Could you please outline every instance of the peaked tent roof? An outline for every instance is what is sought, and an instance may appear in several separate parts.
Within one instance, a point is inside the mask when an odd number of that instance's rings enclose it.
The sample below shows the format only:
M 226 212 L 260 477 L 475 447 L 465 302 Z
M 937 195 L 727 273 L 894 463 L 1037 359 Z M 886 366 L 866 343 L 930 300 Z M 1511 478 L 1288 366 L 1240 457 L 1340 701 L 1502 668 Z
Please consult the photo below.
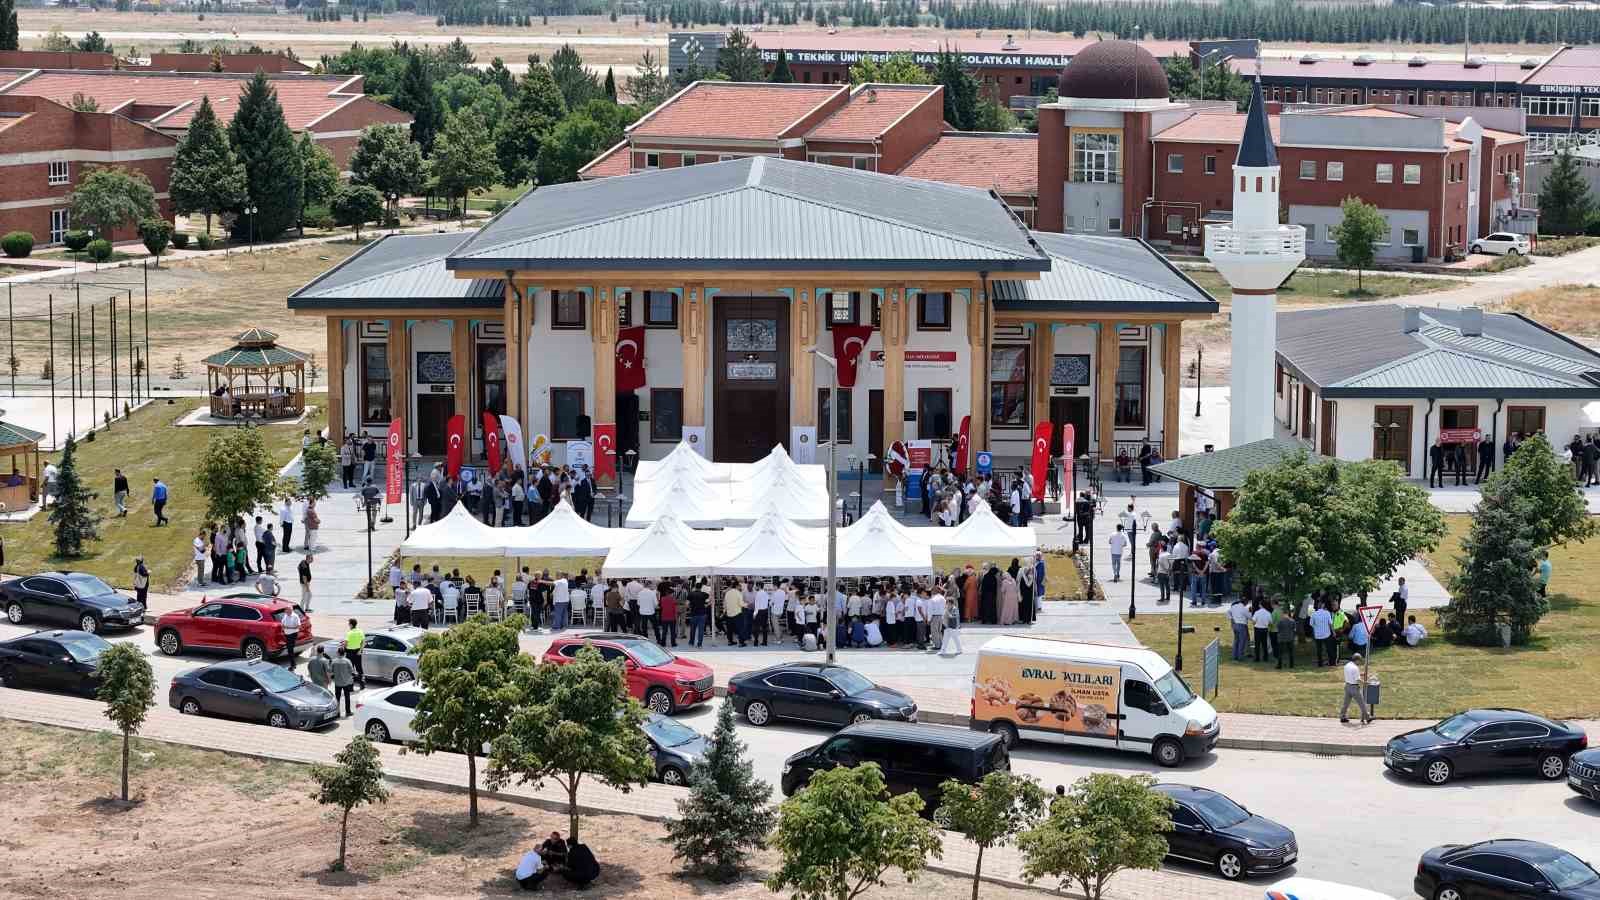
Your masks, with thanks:
M 509 538 L 509 529 L 495 529 L 481 522 L 467 510 L 465 504 L 457 504 L 443 519 L 418 527 L 401 545 L 401 555 L 420 556 L 502 557 L 508 555 L 506 542 Z
M 1244 132 L 1235 163 L 1235 167 L 1262 168 L 1280 165 L 1268 125 L 1260 77 L 1253 79 L 1251 101 Z
M 803 529 L 789 521 L 776 509 L 764 514 L 749 527 L 738 532 L 712 566 L 715 573 L 729 575 L 753 575 L 820 576 L 826 573 L 826 553 L 825 536 L 820 544 L 818 529 Z
M 710 537 L 709 533 L 696 533 L 675 517 L 667 516 L 656 520 L 629 540 L 619 545 L 608 554 L 602 566 L 602 575 L 607 578 L 688 576 L 695 575 L 709 575 L 713 572 L 712 562 L 726 553 L 726 536 L 719 539 Z
M 692 448 L 688 442 L 681 441 L 661 459 L 656 461 L 638 460 L 635 482 L 643 482 L 672 477 L 676 474 L 685 473 L 697 475 L 707 482 L 726 480 L 728 469 L 721 469 Z
M 1299 453 L 1305 453 L 1316 458 L 1305 446 L 1292 439 L 1270 438 L 1212 452 L 1193 454 L 1153 466 L 1152 471 L 1180 482 L 1208 490 L 1237 490 L 1251 472 L 1277 464 Z
M 637 531 L 597 526 L 578 515 L 566 500 L 561 500 L 550 513 L 533 525 L 496 530 L 505 533 L 506 556 L 536 556 L 569 557 L 604 556 L 621 543 L 637 536 Z
M 1218 302 L 1144 241 L 1129 238 L 1032 232 L 1035 242 L 1047 252 L 1052 266 L 1035 281 L 995 280 L 990 283 L 994 306 L 998 310 L 1041 311 L 1147 311 L 1212 313 L 1218 310 Z
M 839 531 L 836 555 L 836 573 L 842 577 L 866 577 L 890 575 L 933 575 L 932 552 L 929 545 L 890 516 L 880 501 L 876 501 L 869 512 L 855 523 Z
M 1039 546 L 1038 537 L 1031 528 L 1010 526 L 1001 521 L 986 504 L 979 504 L 976 511 L 964 522 L 954 528 L 932 527 L 917 527 L 911 529 L 918 538 L 928 545 L 933 554 L 1016 556 L 1036 551 Z
M 639 528 L 663 518 L 673 518 L 692 528 L 717 528 L 723 526 L 730 511 L 726 498 L 718 498 L 709 491 L 705 482 L 688 473 L 669 479 L 636 483 L 634 490 L 634 502 L 628 511 L 624 525 L 628 528 Z

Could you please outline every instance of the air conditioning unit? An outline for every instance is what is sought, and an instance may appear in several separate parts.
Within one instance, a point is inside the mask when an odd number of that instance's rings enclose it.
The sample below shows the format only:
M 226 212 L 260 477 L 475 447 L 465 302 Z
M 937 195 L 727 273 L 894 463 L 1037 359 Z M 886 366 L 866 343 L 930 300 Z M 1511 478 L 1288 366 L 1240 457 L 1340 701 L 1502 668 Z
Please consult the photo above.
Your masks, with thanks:
M 1361 54 L 1353 62 L 1354 65 L 1359 66 L 1370 66 L 1376 62 L 1376 58 L 1370 54 Z
M 1317 63 L 1319 59 L 1318 55 L 1313 53 L 1303 54 L 1299 59 L 1299 63 L 1303 65 L 1309 65 Z
M 1464 65 L 1468 69 L 1478 69 L 1483 67 L 1487 61 L 1483 56 L 1476 56 L 1467 59 Z
M 1520 68 L 1524 70 L 1531 70 L 1537 68 L 1539 65 L 1540 61 L 1534 58 L 1525 58 L 1520 64 Z
M 1418 55 L 1420 56 L 1413 56 L 1408 62 L 1408 67 L 1423 67 L 1427 65 L 1428 61 L 1425 57 Z

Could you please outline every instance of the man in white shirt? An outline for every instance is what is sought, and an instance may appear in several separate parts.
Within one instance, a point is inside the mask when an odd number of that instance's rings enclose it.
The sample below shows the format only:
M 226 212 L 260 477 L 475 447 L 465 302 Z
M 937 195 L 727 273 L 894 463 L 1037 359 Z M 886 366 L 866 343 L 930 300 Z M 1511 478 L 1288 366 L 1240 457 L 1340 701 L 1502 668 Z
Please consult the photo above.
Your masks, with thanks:
M 295 507 L 292 499 L 285 497 L 282 502 L 279 512 L 279 518 L 282 534 L 282 541 L 280 545 L 286 553 L 291 549 L 291 538 L 295 516 Z
M 1358 653 L 1353 654 L 1343 669 L 1344 697 L 1340 712 L 1340 723 L 1348 723 L 1348 709 L 1352 700 L 1356 701 L 1363 725 L 1373 720 L 1366 703 L 1361 668 L 1362 655 Z
M 779 636 L 781 641 L 788 632 L 786 611 L 789 607 L 788 599 L 789 595 L 789 584 L 785 582 L 773 589 L 770 595 L 770 616 L 773 623 L 772 628 Z
M 942 644 L 945 626 L 946 612 L 946 599 L 940 591 L 934 590 L 926 601 L 926 614 L 928 618 L 930 650 L 936 653 Z
M 900 642 L 901 605 L 898 596 L 891 594 L 886 597 L 885 602 L 884 627 L 885 638 L 891 647 Z
M 604 615 L 603 611 L 605 607 L 604 599 L 608 586 L 607 582 L 597 578 L 589 593 L 590 600 L 588 608 L 592 611 L 588 616 L 591 623 Z
M 1009 501 L 1011 513 L 1010 522 L 1012 526 L 1020 526 L 1021 502 L 1022 497 L 1020 487 L 1014 485 L 1009 496 Z
M 637 597 L 637 602 L 642 632 L 646 635 L 650 635 L 660 632 L 658 613 L 659 597 L 651 582 L 646 581 L 642 586 Z
M 1260 662 L 1270 661 L 1269 642 L 1272 623 L 1272 614 L 1264 605 L 1257 608 L 1252 615 L 1251 619 L 1254 630 L 1254 662 Z
M 429 612 L 433 602 L 433 593 L 420 582 L 408 594 L 408 599 L 411 617 L 411 623 L 414 627 L 427 628 L 430 620 Z
M 878 621 L 875 619 L 870 619 L 865 623 L 865 628 L 867 643 L 869 647 L 876 647 L 881 646 L 884 642 L 883 634 Z
M 1110 555 L 1113 575 L 1113 582 L 1120 581 L 1120 568 L 1123 555 L 1128 545 L 1128 538 L 1123 526 L 1120 522 L 1109 538 Z
M 289 670 L 295 670 L 297 661 L 295 644 L 303 622 L 297 607 L 291 607 L 283 616 L 280 622 L 283 631 L 286 648 L 286 654 Z
M 1234 661 L 1243 661 L 1249 642 L 1249 635 L 1248 631 L 1250 622 L 1249 612 L 1242 598 L 1237 598 L 1229 608 L 1227 613 L 1231 626 L 1233 637 L 1232 657 Z
M 1415 616 L 1410 616 L 1408 623 L 1403 632 L 1403 641 L 1402 646 L 1409 647 L 1417 647 L 1427 635 L 1425 628 L 1418 623 Z
M 846 613 L 848 617 L 853 618 L 859 617 L 862 613 L 863 599 L 859 593 L 853 592 L 847 597 Z
M 558 576 L 552 584 L 552 607 L 553 629 L 558 632 L 564 630 L 570 622 L 571 603 L 570 586 L 567 573 L 558 571 Z
M 915 634 L 915 639 L 919 649 L 926 649 L 929 636 L 929 630 L 927 609 L 926 588 L 910 596 L 910 618 L 914 624 Z
M 521 888 L 530 891 L 536 890 L 548 876 L 550 870 L 544 865 L 541 855 L 535 850 L 529 850 L 522 857 L 515 871 L 515 876 Z
M 1314 641 L 1317 647 L 1317 666 L 1322 668 L 1326 648 L 1327 665 L 1331 666 L 1336 664 L 1337 660 L 1336 642 L 1333 634 L 1332 613 L 1319 602 L 1309 617 Z
M 753 644 L 757 646 L 767 646 L 769 642 L 771 596 L 770 585 L 763 584 L 754 593 L 753 599 L 754 621 Z

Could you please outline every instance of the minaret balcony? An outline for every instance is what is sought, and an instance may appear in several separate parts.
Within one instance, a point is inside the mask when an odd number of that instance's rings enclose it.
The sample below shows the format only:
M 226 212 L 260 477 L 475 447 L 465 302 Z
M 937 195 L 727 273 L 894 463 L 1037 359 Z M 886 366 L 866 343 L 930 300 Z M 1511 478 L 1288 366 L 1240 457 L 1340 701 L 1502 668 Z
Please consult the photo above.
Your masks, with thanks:
M 1300 225 L 1283 225 L 1267 228 L 1242 228 L 1225 225 L 1209 225 L 1205 233 L 1205 255 L 1233 289 L 1254 292 L 1271 292 L 1305 260 L 1305 230 Z

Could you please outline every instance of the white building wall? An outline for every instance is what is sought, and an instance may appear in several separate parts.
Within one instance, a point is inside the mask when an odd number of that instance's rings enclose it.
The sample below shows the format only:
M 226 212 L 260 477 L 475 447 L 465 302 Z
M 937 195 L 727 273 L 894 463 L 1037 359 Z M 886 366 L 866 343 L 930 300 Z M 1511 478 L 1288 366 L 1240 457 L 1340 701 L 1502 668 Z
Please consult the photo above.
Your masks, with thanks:
M 417 353 L 422 352 L 452 352 L 452 337 L 450 324 L 441 320 L 416 320 L 410 327 L 409 358 L 405 361 L 410 393 L 407 400 L 404 414 L 407 420 L 406 430 L 414 448 L 417 440 L 417 396 L 432 393 L 429 385 L 419 383 L 417 368 Z M 481 431 L 481 423 L 468 423 L 469 434 Z M 469 388 L 457 384 L 454 390 L 461 391 Z
M 641 411 L 651 411 L 651 389 L 683 389 L 683 344 L 680 328 L 647 327 L 645 345 L 646 386 L 638 391 Z M 641 459 L 654 460 L 664 457 L 681 439 L 681 433 L 666 442 L 652 442 L 651 437 L 651 422 L 641 421 L 639 425 L 639 451 Z M 633 322 L 636 326 L 644 323 L 644 311 L 642 298 L 634 304 Z M 707 356 L 706 369 L 708 380 L 710 375 L 709 342 L 701 342 Z M 684 314 L 684 298 L 680 295 L 678 299 L 678 314 L 680 325 Z
M 1374 410 L 1379 406 L 1408 406 L 1412 407 L 1411 478 L 1420 480 L 1426 477 L 1427 451 L 1440 426 L 1440 407 L 1445 406 L 1476 406 L 1478 410 L 1478 427 L 1486 434 L 1492 434 L 1496 443 L 1496 465 L 1503 463 L 1500 449 L 1508 435 L 1506 410 L 1512 407 L 1542 407 L 1545 411 L 1546 435 L 1558 451 L 1570 440 L 1572 435 L 1592 433 L 1598 425 L 1583 412 L 1583 407 L 1594 400 L 1570 399 L 1525 399 L 1507 398 L 1496 417 L 1497 400 L 1491 399 L 1454 398 L 1435 400 L 1433 412 L 1424 423 L 1428 400 L 1408 398 L 1386 399 L 1338 399 L 1335 419 L 1337 438 L 1336 457 L 1345 460 L 1364 460 L 1372 458 Z M 1600 400 L 1600 391 L 1594 399 Z
M 529 421 L 523 429 L 530 448 L 535 435 L 551 435 L 550 407 L 552 387 L 576 387 L 584 389 L 585 412 L 592 417 L 595 409 L 594 360 L 593 344 L 588 330 L 551 329 L 551 291 L 541 289 L 536 293 L 534 322 L 523 351 L 526 360 Z M 556 442 L 553 452 L 553 461 L 561 465 L 565 460 L 565 443 Z

